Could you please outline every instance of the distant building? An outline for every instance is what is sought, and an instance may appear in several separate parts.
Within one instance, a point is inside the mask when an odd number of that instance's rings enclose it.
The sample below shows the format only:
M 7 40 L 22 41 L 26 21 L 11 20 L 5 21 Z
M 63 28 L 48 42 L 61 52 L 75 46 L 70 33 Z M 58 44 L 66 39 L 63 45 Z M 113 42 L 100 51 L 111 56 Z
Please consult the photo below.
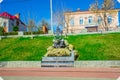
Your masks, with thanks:
M 64 15 L 67 22 L 68 20 L 68 24 L 64 24 L 66 25 L 65 26 L 65 29 L 64 27 L 63 32 L 67 32 L 65 31 L 68 30 L 68 33 L 79 33 L 85 30 L 88 32 L 93 32 L 104 31 L 105 29 L 103 26 L 102 21 L 105 21 L 101 19 L 102 16 L 99 16 L 105 12 L 103 10 L 99 10 L 98 13 L 92 12 L 94 11 L 88 11 L 90 10 L 86 11 L 80 11 L 80 9 L 76 10 L 78 11 L 72 12 L 65 12 Z M 108 10 L 111 11 L 107 13 L 107 17 L 108 27 L 109 25 L 108 29 L 110 30 L 114 30 L 117 29 L 117 28 L 119 24 L 119 10 L 117 9 L 113 10 Z M 66 29 L 67 25 L 69 26 L 67 30 L 67 27 Z
M 4 12 L 0 14 L 0 27 L 3 27 L 5 32 L 9 32 L 13 31 L 13 27 L 16 26 L 20 27 L 19 28 L 19 31 L 27 31 L 27 27 L 26 26 L 20 19 L 20 14 L 18 14 L 14 15 L 14 16 L 6 12 Z

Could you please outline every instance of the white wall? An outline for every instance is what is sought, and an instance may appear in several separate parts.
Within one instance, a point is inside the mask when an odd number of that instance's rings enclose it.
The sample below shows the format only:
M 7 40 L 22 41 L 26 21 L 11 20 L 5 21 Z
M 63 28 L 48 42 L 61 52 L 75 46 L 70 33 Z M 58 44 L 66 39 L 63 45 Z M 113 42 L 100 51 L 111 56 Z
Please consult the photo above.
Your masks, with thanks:
M 6 26 L 5 27 L 7 27 L 7 32 L 8 32 L 9 20 L 8 18 L 4 18 L 0 17 L 0 26 L 3 27 L 4 27 L 4 21 L 5 23 L 6 21 Z
M 16 19 L 12 20 L 11 20 L 7 18 L 0 17 L 0 26 L 5 27 L 3 26 L 4 22 L 8 23 L 6 24 L 7 30 L 7 32 L 9 32 L 13 31 L 13 28 L 16 24 L 17 19 L 16 21 Z M 27 27 L 20 22 L 22 21 L 19 21 L 19 31 L 27 31 Z
M 9 29 L 8 27 L 9 31 L 9 32 L 13 31 L 13 28 L 16 24 L 15 20 L 9 20 Z
M 20 21 L 19 27 L 19 31 L 27 31 L 27 26 L 23 25 Z

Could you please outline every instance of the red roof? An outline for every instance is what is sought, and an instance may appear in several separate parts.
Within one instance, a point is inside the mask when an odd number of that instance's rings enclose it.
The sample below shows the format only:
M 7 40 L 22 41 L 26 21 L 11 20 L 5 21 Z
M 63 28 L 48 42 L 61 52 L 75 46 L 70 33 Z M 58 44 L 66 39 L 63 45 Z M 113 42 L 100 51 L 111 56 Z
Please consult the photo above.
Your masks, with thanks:
M 15 16 L 12 16 L 12 15 L 6 12 L 4 12 L 0 14 L 0 17 L 6 17 L 12 19 L 19 19 Z

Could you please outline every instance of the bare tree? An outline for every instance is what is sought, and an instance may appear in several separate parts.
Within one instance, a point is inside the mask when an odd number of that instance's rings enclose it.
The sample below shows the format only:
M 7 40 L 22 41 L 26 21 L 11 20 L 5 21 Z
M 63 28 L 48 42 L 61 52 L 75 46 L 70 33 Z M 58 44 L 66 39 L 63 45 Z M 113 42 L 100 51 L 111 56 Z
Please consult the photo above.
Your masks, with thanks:
M 35 24 L 34 20 L 28 20 L 28 29 L 32 34 L 33 31 L 34 26 L 35 28 Z
M 33 39 L 33 28 L 35 27 L 35 23 L 34 20 L 28 20 L 28 29 L 31 33 L 31 39 Z
M 26 22 L 27 28 L 29 30 L 26 30 L 30 32 L 37 31 L 38 30 L 37 26 L 36 23 L 37 25 L 38 16 L 34 14 L 36 14 L 36 13 L 28 11 L 27 10 L 27 14 L 25 13 L 23 13 L 22 17 L 23 15 L 23 21 Z M 31 23 L 35 25 L 34 26 L 32 25 L 30 26 Z M 27 16 L 27 17 L 26 18 L 26 16 Z
M 66 34 L 70 32 L 69 31 L 70 22 L 73 17 L 71 14 L 71 11 L 67 11 L 64 13 L 64 17 L 66 28 Z
M 38 27 L 38 31 L 42 30 L 44 33 L 48 33 L 48 31 L 50 28 L 50 24 L 44 19 L 43 18 L 41 22 L 39 22 Z
M 63 12 L 59 10 L 57 10 L 53 15 L 53 20 L 56 25 L 59 26 L 63 25 Z
M 57 9 L 56 10 L 53 14 L 53 24 L 58 27 L 64 27 L 64 23 L 65 25 L 64 20 L 64 11 L 59 8 Z
M 98 0 L 95 0 L 95 3 L 90 5 L 90 9 L 88 9 L 92 11 L 97 14 L 96 15 L 96 16 L 100 16 L 100 17 L 102 21 L 101 26 L 102 24 L 102 29 L 103 27 L 105 31 L 108 31 L 109 29 L 108 19 L 108 15 L 115 15 L 111 13 L 114 13 L 113 9 L 114 11 L 114 7 L 115 3 L 114 0 L 104 0 L 102 4 L 100 6 Z
M 70 14 L 71 12 L 71 10 L 66 8 L 62 5 L 60 6 L 63 8 L 57 7 L 54 13 L 53 14 L 53 20 L 54 24 L 58 27 L 60 27 L 64 28 L 65 33 L 67 34 L 68 32 L 69 27 L 69 23 L 72 18 Z M 70 12 L 69 13 L 69 14 L 66 13 Z

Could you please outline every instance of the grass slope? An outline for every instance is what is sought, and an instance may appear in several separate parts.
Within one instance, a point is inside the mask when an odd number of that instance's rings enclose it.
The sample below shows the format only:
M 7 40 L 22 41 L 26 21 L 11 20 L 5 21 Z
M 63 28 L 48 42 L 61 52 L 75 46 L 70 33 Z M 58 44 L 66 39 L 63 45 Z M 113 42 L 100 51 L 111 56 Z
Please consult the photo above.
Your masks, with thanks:
M 5 39 L 1 41 L 0 42 L 0 62 L 1 60 L 4 61 L 9 60 L 7 61 L 16 60 L 41 60 L 41 59 L 44 54 L 45 52 L 46 54 L 46 50 L 49 45 L 52 45 L 52 41 L 51 43 L 52 37 L 41 37 L 33 39 L 27 38 L 15 38 Z
M 105 34 L 103 35 L 99 34 L 83 35 L 79 35 L 69 36 L 67 39 L 69 43 L 74 45 L 77 50 L 78 50 L 80 55 L 79 60 L 120 60 L 120 33 L 115 33 L 111 34 Z M 0 41 L 0 61 L 11 61 L 22 60 L 26 61 L 31 60 L 35 61 L 37 60 L 41 60 L 42 56 L 46 53 L 47 46 L 48 47 L 52 45 L 52 41 L 53 37 L 49 37 L 45 36 L 47 37 L 37 37 L 33 39 L 27 38 L 14 38 L 4 39 Z

